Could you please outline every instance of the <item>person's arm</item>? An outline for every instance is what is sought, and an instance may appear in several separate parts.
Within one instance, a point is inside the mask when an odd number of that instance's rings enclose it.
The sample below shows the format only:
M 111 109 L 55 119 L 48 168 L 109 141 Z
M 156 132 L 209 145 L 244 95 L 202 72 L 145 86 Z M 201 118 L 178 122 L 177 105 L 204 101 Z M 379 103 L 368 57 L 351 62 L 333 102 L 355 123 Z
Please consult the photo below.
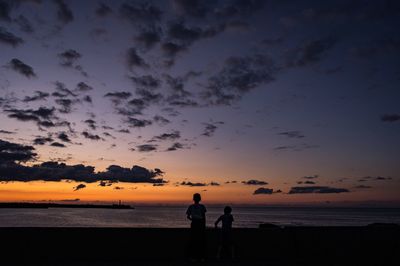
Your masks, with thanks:
M 192 220 L 191 214 L 190 207 L 189 207 L 186 212 L 187 218 L 187 219 Z
M 217 228 L 219 223 L 222 219 L 222 216 L 220 216 L 215 222 L 215 228 Z

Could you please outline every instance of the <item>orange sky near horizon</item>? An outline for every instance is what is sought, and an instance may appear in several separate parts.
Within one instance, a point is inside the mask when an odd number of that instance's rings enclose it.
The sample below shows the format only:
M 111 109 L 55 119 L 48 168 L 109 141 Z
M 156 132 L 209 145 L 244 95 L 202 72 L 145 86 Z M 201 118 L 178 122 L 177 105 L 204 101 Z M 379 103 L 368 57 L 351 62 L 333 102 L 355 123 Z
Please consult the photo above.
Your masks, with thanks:
M 192 194 L 198 192 L 202 194 L 204 203 L 213 204 L 246 204 L 263 205 L 286 204 L 292 205 L 299 204 L 308 204 L 341 203 L 345 202 L 352 203 L 374 201 L 378 200 L 382 202 L 397 204 L 399 203 L 396 189 L 391 193 L 387 189 L 380 191 L 383 193 L 376 193 L 372 198 L 369 191 L 354 191 L 350 193 L 314 194 L 286 194 L 290 186 L 282 187 L 283 193 L 275 193 L 271 195 L 253 195 L 253 191 L 260 186 L 251 186 L 240 184 L 224 184 L 220 186 L 192 187 L 175 186 L 174 184 L 167 184 L 162 187 L 152 186 L 151 184 L 131 183 L 119 183 L 115 185 L 107 187 L 101 187 L 96 183 L 92 183 L 86 184 L 86 188 L 76 191 L 72 188 L 80 183 L 74 182 L 48 182 L 34 181 L 32 182 L 15 182 L 4 184 L 0 187 L 0 202 L 45 201 L 61 201 L 77 199 L 81 202 L 105 202 L 116 203 L 120 200 L 125 203 L 134 204 L 187 204 L 191 202 Z M 115 186 L 124 188 L 119 190 L 114 189 Z

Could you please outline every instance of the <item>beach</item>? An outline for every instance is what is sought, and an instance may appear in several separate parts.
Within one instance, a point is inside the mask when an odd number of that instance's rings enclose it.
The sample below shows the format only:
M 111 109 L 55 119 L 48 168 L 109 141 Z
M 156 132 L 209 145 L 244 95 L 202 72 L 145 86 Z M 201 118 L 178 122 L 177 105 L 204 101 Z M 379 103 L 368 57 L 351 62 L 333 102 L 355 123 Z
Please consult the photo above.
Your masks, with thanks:
M 2 227 L 0 231 L 1 239 L 1 255 L 2 265 L 181 265 L 190 263 L 188 255 L 188 243 L 190 235 L 189 229 L 175 228 L 36 228 Z M 218 239 L 218 230 L 211 228 L 206 229 L 207 247 L 206 261 L 202 264 L 221 265 L 229 264 L 238 265 L 397 265 L 400 260 L 400 229 L 398 225 L 381 225 L 377 224 L 371 226 L 349 227 L 272 227 L 247 229 L 243 228 L 237 228 L 233 230 L 233 237 L 235 249 L 235 256 L 233 260 L 226 258 L 220 261 L 216 260 L 216 254 Z

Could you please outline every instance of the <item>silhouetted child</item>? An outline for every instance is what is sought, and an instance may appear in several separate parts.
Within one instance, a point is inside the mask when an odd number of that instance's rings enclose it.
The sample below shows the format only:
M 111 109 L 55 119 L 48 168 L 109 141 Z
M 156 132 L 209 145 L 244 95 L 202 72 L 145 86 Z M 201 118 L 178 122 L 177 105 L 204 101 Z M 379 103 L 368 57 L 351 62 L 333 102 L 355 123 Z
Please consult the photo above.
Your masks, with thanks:
M 230 257 L 234 259 L 234 250 L 232 238 L 232 223 L 234 219 L 231 213 L 233 209 L 229 206 L 224 207 L 224 214 L 219 217 L 215 222 L 215 227 L 218 228 L 218 227 L 219 222 L 222 222 L 222 226 L 220 236 L 220 240 L 217 252 L 217 258 L 219 259 L 221 256 L 221 252 L 223 248 L 229 250 L 230 252 Z
M 193 198 L 194 204 L 190 205 L 187 210 L 186 213 L 188 219 L 191 220 L 191 257 L 195 259 L 204 260 L 205 258 L 205 238 L 206 218 L 205 214 L 207 210 L 204 205 L 200 204 L 201 199 L 201 195 L 198 193 L 194 193 Z

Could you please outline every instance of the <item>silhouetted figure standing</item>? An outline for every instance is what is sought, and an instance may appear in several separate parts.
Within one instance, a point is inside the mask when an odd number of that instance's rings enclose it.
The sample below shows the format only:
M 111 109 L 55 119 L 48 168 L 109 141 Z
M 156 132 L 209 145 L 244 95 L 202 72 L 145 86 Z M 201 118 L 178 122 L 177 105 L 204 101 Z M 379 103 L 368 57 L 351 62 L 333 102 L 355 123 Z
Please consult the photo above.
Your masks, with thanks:
M 190 205 L 186 211 L 187 217 L 191 222 L 191 237 L 190 250 L 192 259 L 205 260 L 205 249 L 206 243 L 205 238 L 206 218 L 205 214 L 207 210 L 205 206 L 200 203 L 201 199 L 201 195 L 198 193 L 194 193 L 193 198 L 194 204 Z
M 232 224 L 234 220 L 234 219 L 231 213 L 233 209 L 229 206 L 224 207 L 224 214 L 219 217 L 215 222 L 215 227 L 218 228 L 219 221 L 220 222 L 222 222 L 222 227 L 221 229 L 219 243 L 217 253 L 217 258 L 220 259 L 222 250 L 229 250 L 231 259 L 232 258 L 234 258 L 234 248 L 232 238 Z

